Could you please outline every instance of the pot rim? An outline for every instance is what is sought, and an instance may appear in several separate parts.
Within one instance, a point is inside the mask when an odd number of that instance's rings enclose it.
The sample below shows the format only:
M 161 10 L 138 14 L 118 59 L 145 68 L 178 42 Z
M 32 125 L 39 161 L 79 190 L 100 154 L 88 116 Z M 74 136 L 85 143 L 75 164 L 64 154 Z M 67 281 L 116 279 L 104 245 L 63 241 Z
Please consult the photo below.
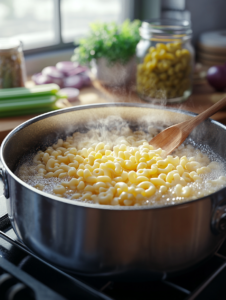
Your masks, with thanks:
M 223 190 L 226 190 L 226 187 L 223 188 L 213 193 L 197 199 L 186 201 L 181 203 L 161 205 L 157 206 L 121 206 L 103 205 L 97 204 L 87 203 L 80 201 L 65 199 L 61 198 L 34 188 L 17 177 L 8 167 L 5 161 L 4 162 L 3 151 L 4 147 L 7 142 L 13 135 L 29 125 L 46 118 L 71 111 L 81 110 L 93 108 L 110 107 L 116 106 L 131 107 L 140 107 L 156 109 L 167 110 L 173 112 L 185 114 L 191 116 L 196 116 L 197 114 L 189 111 L 173 108 L 168 108 L 158 105 L 134 103 L 130 103 L 122 102 L 118 103 L 110 102 L 112 103 L 90 104 L 66 108 L 55 111 L 45 113 L 30 119 L 26 121 L 19 125 L 10 132 L 4 139 L 0 148 L 0 159 L 6 172 L 18 182 L 26 188 L 30 190 L 47 198 L 61 202 L 82 207 L 107 210 L 124 211 L 138 211 L 157 209 L 169 208 L 187 205 L 194 202 L 199 201 L 216 194 Z M 208 118 L 210 122 L 215 124 L 220 127 L 226 130 L 226 126 L 223 124 L 210 118 Z

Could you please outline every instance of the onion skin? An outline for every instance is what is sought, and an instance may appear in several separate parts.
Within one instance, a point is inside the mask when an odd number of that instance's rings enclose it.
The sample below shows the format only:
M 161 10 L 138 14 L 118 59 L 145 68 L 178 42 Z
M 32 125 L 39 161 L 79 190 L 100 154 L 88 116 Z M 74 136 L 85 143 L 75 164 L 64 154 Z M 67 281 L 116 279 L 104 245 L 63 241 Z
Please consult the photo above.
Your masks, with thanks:
M 63 87 L 63 79 L 56 78 L 52 78 L 49 76 L 42 73 L 37 73 L 32 76 L 32 79 L 36 85 L 40 85 L 45 84 L 54 83 L 58 85 L 60 86 L 58 87 Z
M 64 78 L 64 74 L 60 71 L 54 66 L 50 66 L 48 67 L 47 67 L 42 70 L 42 74 L 45 75 L 49 76 L 50 78 L 57 79 L 62 79 Z
M 72 76 L 76 75 L 81 74 L 87 71 L 87 68 L 82 66 L 77 66 L 77 67 L 69 71 L 67 76 Z
M 58 85 L 62 88 L 64 83 L 63 80 L 64 79 L 51 78 L 51 83 L 54 83 Z
M 83 87 L 83 81 L 81 77 L 82 76 L 76 75 L 75 76 L 67 77 L 64 79 L 64 85 L 62 85 L 66 88 L 67 87 L 71 87 L 75 88 L 80 89 Z
M 83 85 L 84 86 L 90 86 L 91 85 L 91 81 L 89 76 L 88 76 L 86 72 L 83 73 L 79 75 L 82 77 Z
M 66 76 L 70 76 L 70 72 L 72 72 L 79 67 L 80 67 L 78 63 L 69 61 L 61 61 L 63 62 L 59 62 L 56 64 L 56 68 Z M 76 75 L 75 73 L 74 75 Z
M 209 68 L 207 74 L 207 79 L 210 85 L 217 90 L 220 91 L 224 90 L 226 87 L 226 66 L 224 65 L 217 65 L 219 66 L 214 66 Z
M 50 66 L 43 69 L 41 73 L 34 74 L 31 79 L 38 85 L 51 83 L 55 83 L 61 88 L 74 88 L 81 89 L 82 87 L 89 86 L 91 83 L 90 79 L 87 73 L 87 67 L 81 66 L 77 63 L 69 61 L 64 61 L 56 64 L 56 66 Z
M 61 89 L 58 93 L 60 95 L 66 95 L 69 102 L 72 102 L 79 101 L 78 97 L 79 93 L 80 93 L 78 89 L 74 88 L 65 88 Z
M 32 79 L 36 85 L 39 85 L 52 83 L 52 82 L 51 78 L 47 76 L 42 74 L 43 73 L 37 73 L 33 75 L 32 74 Z

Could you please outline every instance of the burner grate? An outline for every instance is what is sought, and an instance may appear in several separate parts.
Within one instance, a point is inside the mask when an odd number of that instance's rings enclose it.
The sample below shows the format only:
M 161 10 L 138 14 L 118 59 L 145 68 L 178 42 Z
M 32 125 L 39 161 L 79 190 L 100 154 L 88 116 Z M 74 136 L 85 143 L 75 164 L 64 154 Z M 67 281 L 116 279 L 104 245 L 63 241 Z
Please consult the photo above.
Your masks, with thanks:
M 5 248 L 11 249 L 9 253 L 13 252 L 17 254 L 13 259 L 9 256 L 7 260 L 1 257 L 1 250 L 2 243 L 0 243 L 0 294 L 3 295 L 1 291 L 1 279 L 5 285 L 5 299 L 30 299 L 39 299 L 39 292 L 53 293 L 53 297 L 47 299 L 74 299 L 75 294 L 80 299 L 90 299 L 138 300 L 149 299 L 150 295 L 154 299 L 165 299 L 170 298 L 176 300 L 210 300 L 214 299 L 218 300 L 225 299 L 226 291 L 226 287 L 224 283 L 224 279 L 226 275 L 226 241 L 222 246 L 218 252 L 211 258 L 194 269 L 186 273 L 171 279 L 165 279 L 161 281 L 133 282 L 122 282 L 110 281 L 103 279 L 84 278 L 74 277 L 67 273 L 46 262 L 27 249 L 26 246 L 16 240 L 13 228 L 4 226 L 5 233 L 0 230 L 0 239 L 5 241 Z M 9 266 L 13 268 L 14 272 L 10 272 Z M 36 288 L 41 285 L 42 289 Z M 223 293 L 224 297 L 220 298 Z
M 54 300 L 62 300 L 67 298 L 62 297 L 42 284 L 31 277 L 3 258 L 0 258 L 0 294 L 2 300 L 41 300 L 45 299 Z
M 17 252 L 20 251 L 24 254 L 19 263 L 13 266 L 17 271 L 21 272 L 36 282 L 44 286 L 65 299 L 74 299 L 74 295 L 78 295 L 80 299 L 92 299 L 137 300 L 147 299 L 151 296 L 155 299 L 165 299 L 170 298 L 176 300 L 194 300 L 192 299 L 205 300 L 212 299 L 213 294 L 207 291 L 216 291 L 214 295 L 214 299 L 222 299 L 216 296 L 219 290 L 226 295 L 226 287 L 223 283 L 219 286 L 226 274 L 226 252 L 221 249 L 226 249 L 226 242 L 221 248 L 212 258 L 187 273 L 171 279 L 167 279 L 160 281 L 134 282 L 123 282 L 109 281 L 102 279 L 85 278 L 74 277 L 51 265 L 30 252 L 24 245 L 12 238 L 13 230 L 11 229 L 5 233 L 0 230 L 0 238 L 4 239 L 9 245 L 17 248 Z M 31 292 L 29 299 L 33 300 L 35 294 L 30 291 L 34 291 L 33 286 L 29 289 L 27 282 L 22 280 L 23 276 L 17 276 L 18 280 L 13 279 L 9 277 L 15 287 L 22 291 Z M 3 274 L 13 275 L 8 270 L 4 270 Z M 0 267 L 2 268 L 2 258 L 0 258 Z M 11 263 L 5 260 L 5 263 Z M 59 299 L 57 298 L 49 298 L 52 299 Z
M 64 299 L 75 300 L 75 295 L 80 299 L 90 299 L 88 300 L 97 299 L 112 300 L 110 297 L 101 292 L 89 285 L 75 278 L 52 265 L 46 262 L 27 249 L 24 245 L 17 241 L 11 238 L 8 233 L 11 233 L 12 229 L 11 229 L 6 233 L 0 231 L 0 238 L 7 242 L 8 246 L 14 247 L 14 251 L 17 250 L 22 251 L 24 255 L 19 264 L 15 264 L 15 266 L 10 262 L 0 257 L 0 268 L 3 268 L 2 263 L 6 262 L 12 265 L 18 272 L 20 276 L 25 274 L 28 278 L 32 279 L 31 289 L 35 288 L 37 283 L 44 286 L 58 296 L 60 295 L 64 298 L 54 298 L 55 296 L 51 298 L 39 298 L 42 299 L 48 299 L 53 300 Z M 26 284 L 27 277 L 25 277 L 24 283 Z M 30 298 L 25 298 L 22 300 L 28 299 L 30 300 Z
M 3 268 L 0 268 L 0 293 L 2 298 L 11 300 L 13 299 L 17 300 L 22 299 L 28 299 L 35 300 L 36 298 L 33 291 L 27 286 L 21 282 L 16 279 L 15 277 L 8 273 L 5 273 L 5 269 L 4 271 Z

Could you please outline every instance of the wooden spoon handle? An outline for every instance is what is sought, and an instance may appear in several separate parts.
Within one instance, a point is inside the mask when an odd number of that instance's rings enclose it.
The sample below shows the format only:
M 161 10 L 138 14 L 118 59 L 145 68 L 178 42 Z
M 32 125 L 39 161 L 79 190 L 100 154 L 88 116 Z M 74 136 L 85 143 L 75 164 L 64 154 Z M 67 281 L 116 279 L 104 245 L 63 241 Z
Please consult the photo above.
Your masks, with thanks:
M 199 115 L 194 118 L 193 118 L 186 123 L 186 129 L 194 128 L 195 127 L 199 124 L 204 120 L 211 116 L 222 108 L 226 105 L 226 96 L 219 101 L 203 112 L 199 114 Z

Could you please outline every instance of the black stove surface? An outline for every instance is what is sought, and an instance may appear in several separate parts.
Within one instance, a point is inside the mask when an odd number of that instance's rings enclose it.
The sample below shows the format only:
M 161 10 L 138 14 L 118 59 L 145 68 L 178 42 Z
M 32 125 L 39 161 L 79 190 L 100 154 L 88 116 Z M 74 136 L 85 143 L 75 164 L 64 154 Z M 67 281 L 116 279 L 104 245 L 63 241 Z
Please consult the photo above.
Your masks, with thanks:
M 194 299 L 201 300 L 226 300 L 226 240 L 217 253 L 209 259 L 195 268 L 186 273 L 173 278 L 156 281 L 145 280 L 133 282 L 117 281 L 109 281 L 109 279 L 87 278 L 77 276 L 69 274 L 46 262 L 32 253 L 22 244 L 18 241 L 7 216 L 5 202 L 3 195 L 0 199 L 0 300 L 33 300 L 90 299 L 136 300 L 157 299 L 190 300 Z M 2 191 L 0 189 L 0 196 Z
M 0 299 L 4 300 L 21 299 L 21 300 L 32 299 L 44 300 L 72 299 L 99 299 L 132 300 L 161 299 L 188 300 L 195 299 L 199 300 L 226 299 L 226 241 L 221 247 L 219 251 L 212 257 L 192 270 L 175 278 L 156 281 L 147 280 L 134 282 L 116 281 L 109 281 L 109 279 L 82 278 L 67 273 L 55 267 L 44 261 L 31 252 L 22 244 L 18 242 L 15 234 L 6 216 L 0 218 Z

